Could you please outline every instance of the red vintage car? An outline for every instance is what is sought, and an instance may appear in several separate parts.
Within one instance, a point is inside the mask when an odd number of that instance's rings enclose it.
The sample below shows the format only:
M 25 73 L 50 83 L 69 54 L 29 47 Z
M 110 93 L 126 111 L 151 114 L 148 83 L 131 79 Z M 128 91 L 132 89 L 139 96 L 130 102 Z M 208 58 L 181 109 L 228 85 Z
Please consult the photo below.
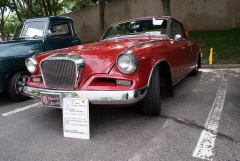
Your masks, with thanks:
M 173 86 L 188 74 L 194 75 L 198 75 L 198 70 L 201 65 L 201 52 L 197 44 L 190 42 L 188 34 L 180 22 L 170 17 L 165 17 L 156 16 L 154 17 L 148 17 L 133 19 L 112 24 L 107 30 L 99 42 L 79 45 L 63 49 L 36 55 L 26 60 L 26 65 L 31 75 L 24 90 L 27 95 L 41 97 L 44 105 L 52 107 L 62 108 L 61 100 L 65 97 L 72 97 L 87 98 L 91 105 L 118 106 L 129 106 L 138 103 L 141 105 L 142 112 L 147 115 L 160 115 L 161 109 L 161 94 L 168 96 L 173 96 Z

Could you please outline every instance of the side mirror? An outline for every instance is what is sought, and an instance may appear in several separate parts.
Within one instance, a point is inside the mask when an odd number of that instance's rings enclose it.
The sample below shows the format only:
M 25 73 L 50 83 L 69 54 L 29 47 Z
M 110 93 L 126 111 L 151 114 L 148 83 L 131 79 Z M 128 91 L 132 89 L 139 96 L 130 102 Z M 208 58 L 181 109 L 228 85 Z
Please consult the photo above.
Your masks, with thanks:
M 47 30 L 47 34 L 49 37 L 52 33 L 51 30 Z
M 179 34 L 178 34 L 176 35 L 175 36 L 175 40 L 178 41 L 183 37 Z

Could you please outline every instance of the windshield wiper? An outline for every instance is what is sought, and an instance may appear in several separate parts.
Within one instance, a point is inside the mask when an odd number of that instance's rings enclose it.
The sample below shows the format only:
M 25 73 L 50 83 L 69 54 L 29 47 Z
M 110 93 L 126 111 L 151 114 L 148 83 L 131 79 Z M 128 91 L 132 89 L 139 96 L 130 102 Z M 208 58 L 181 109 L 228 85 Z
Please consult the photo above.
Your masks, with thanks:
M 147 34 L 144 32 L 136 32 L 134 33 L 129 33 L 129 35 L 134 35 L 143 34 Z
M 16 40 L 22 39 L 26 39 L 23 37 L 16 37 L 18 38 L 13 38 L 13 40 L 17 39 Z
M 135 33 L 131 33 L 123 34 L 119 35 L 121 34 L 115 35 L 113 35 L 106 38 L 109 38 L 118 37 L 130 35 L 134 35 L 143 34 L 147 34 L 144 32 L 137 32 Z
M 34 34 L 33 39 L 41 37 L 42 36 L 36 35 L 35 36 Z
M 118 34 L 119 35 L 113 35 L 106 38 L 120 37 L 125 35 L 126 34 L 122 35 Z

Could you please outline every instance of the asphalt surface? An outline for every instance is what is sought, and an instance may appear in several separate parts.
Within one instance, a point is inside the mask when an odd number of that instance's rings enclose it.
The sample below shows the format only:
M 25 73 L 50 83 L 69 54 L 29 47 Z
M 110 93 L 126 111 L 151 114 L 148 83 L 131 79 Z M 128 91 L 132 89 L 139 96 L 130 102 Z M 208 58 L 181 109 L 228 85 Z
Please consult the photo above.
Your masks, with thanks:
M 204 160 L 240 160 L 240 82 L 240 68 L 236 69 L 207 69 L 205 68 L 200 70 L 199 75 L 194 77 L 188 76 L 174 87 L 175 98 L 162 97 L 162 116 L 158 117 L 151 117 L 142 115 L 138 110 L 138 106 L 123 108 L 122 107 L 116 108 L 90 108 L 90 123 L 91 139 L 87 140 L 70 138 L 63 137 L 63 133 L 62 110 L 43 107 L 38 105 L 34 107 L 28 107 L 40 101 L 37 99 L 32 99 L 22 102 L 16 102 L 12 101 L 4 94 L 0 94 L 0 161 L 13 161 L 42 160 L 46 161 L 61 160 L 67 161 L 74 160 L 125 160 L 136 161 L 161 160 L 165 161 L 180 160 L 186 161 L 191 160 L 203 160 L 193 156 L 193 153 L 197 146 L 200 137 L 203 130 L 206 130 L 206 122 L 211 110 L 218 101 L 216 96 L 221 95 L 223 109 L 216 114 L 220 117 L 216 122 L 217 126 L 217 131 L 211 132 L 217 136 L 212 147 L 213 156 Z M 224 98 L 218 91 L 222 85 L 223 78 L 227 80 L 226 93 Z M 14 110 L 16 112 L 7 113 Z

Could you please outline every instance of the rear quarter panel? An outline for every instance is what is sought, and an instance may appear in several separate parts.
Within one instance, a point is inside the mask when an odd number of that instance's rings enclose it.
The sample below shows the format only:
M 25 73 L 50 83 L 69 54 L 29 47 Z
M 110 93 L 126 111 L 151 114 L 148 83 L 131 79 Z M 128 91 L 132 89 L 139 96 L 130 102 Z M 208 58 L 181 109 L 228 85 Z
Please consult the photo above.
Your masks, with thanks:
M 197 61 L 198 54 L 202 53 L 201 52 L 199 45 L 196 43 L 192 43 L 192 47 L 193 59 L 194 63 L 193 61 L 194 64 L 194 66 Z

